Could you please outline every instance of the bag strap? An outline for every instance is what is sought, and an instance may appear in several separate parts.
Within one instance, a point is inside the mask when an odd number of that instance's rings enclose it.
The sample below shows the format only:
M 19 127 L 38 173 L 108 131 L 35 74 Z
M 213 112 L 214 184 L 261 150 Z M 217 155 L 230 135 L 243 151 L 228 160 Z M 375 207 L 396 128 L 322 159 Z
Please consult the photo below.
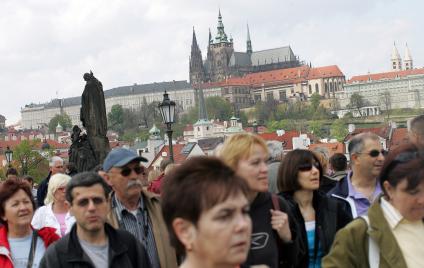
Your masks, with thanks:
M 37 234 L 37 230 L 33 230 L 32 238 L 31 243 L 31 245 L 28 258 L 27 267 L 28 268 L 32 268 L 33 264 L 34 257 L 35 253 L 37 240 L 38 236 Z
M 272 199 L 273 209 L 276 210 L 280 211 L 281 209 L 280 210 L 279 198 L 276 194 L 272 194 L 271 198 L 272 196 Z
M 370 268 L 377 268 L 379 267 L 380 259 L 380 255 L 379 248 L 375 240 L 368 234 L 368 243 L 369 247 L 368 252 L 368 257 Z M 365 221 L 367 225 L 367 229 L 368 233 L 372 230 L 369 219 L 368 215 L 363 215 L 359 217 L 361 218 Z

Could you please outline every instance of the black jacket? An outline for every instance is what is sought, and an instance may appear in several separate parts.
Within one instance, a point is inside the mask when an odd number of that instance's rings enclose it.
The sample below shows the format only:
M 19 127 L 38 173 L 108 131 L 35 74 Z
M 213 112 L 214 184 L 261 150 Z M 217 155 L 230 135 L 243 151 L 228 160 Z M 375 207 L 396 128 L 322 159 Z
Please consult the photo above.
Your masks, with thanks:
M 130 268 L 146 268 L 150 267 L 147 254 L 145 249 L 136 239 L 136 238 L 127 231 L 115 229 L 105 222 L 105 231 L 108 237 L 109 243 L 109 267 Z M 91 260 L 83 250 L 78 240 L 76 230 L 77 226 L 75 223 L 69 234 L 68 234 L 49 247 L 46 252 L 40 263 L 40 268 L 95 268 Z
M 343 205 L 340 201 L 329 198 L 319 191 L 315 191 L 313 198 L 313 205 L 315 212 L 315 220 L 316 224 L 315 235 L 315 249 L 320 244 L 324 256 L 328 253 L 330 249 L 337 231 L 342 228 L 352 220 L 351 216 L 346 212 Z M 298 263 L 296 267 L 307 268 L 309 263 L 309 256 L 307 236 L 304 220 L 298 205 L 291 194 L 280 193 L 288 202 L 290 210 L 299 224 L 299 234 L 300 238 L 299 255 Z
M 39 185 L 37 191 L 37 207 L 40 207 L 45 205 L 44 202 L 45 199 L 47 194 L 48 189 L 48 185 L 51 175 L 51 170 L 48 175 Z
M 349 192 L 347 176 L 351 176 L 353 174 L 349 172 L 346 176 L 336 183 L 336 184 L 327 194 L 328 197 L 342 201 L 343 201 L 344 206 L 346 211 L 349 213 L 352 218 L 356 218 L 358 216 L 357 213 L 355 204 L 353 199 L 349 197 Z
M 290 227 L 292 234 L 292 242 L 285 243 L 279 238 L 277 233 L 271 228 L 271 215 L 270 210 L 274 209 L 270 192 L 265 193 L 259 193 L 251 205 L 249 214 L 252 220 L 252 234 L 251 245 L 246 262 L 240 267 L 249 267 L 252 265 L 266 264 L 270 267 L 293 267 L 297 257 L 298 246 L 297 225 L 293 217 L 290 213 L 287 202 L 281 198 L 279 198 L 280 210 L 288 214 Z

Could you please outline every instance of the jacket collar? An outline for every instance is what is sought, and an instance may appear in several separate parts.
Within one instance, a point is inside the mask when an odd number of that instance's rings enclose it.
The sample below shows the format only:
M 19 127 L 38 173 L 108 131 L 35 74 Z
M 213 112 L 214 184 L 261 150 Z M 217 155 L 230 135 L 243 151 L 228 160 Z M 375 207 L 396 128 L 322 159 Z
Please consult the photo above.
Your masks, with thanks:
M 78 240 L 77 231 L 76 233 L 77 224 L 74 224 L 69 234 L 63 238 L 66 246 L 58 249 L 63 255 L 67 260 L 67 262 L 82 262 L 80 261 L 91 263 L 90 259 L 84 252 Z M 116 256 L 120 255 L 128 251 L 128 247 L 120 241 L 116 231 L 107 223 L 105 223 L 105 232 L 108 237 L 109 249 L 109 262 Z
M 370 229 L 368 233 L 373 240 L 377 243 L 379 247 L 381 252 L 385 253 L 379 255 L 386 260 L 386 262 L 391 264 L 395 267 L 407 267 L 398 244 L 383 213 L 380 203 L 381 195 L 370 207 L 368 211 L 368 215 L 370 223 Z

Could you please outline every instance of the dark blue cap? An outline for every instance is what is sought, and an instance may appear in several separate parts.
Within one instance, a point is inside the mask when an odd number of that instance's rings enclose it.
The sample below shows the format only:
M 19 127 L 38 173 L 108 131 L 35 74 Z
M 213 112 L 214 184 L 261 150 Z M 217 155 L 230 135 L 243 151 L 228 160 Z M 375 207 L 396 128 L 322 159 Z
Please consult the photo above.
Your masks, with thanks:
M 133 161 L 138 161 L 147 162 L 149 161 L 145 158 L 136 154 L 136 153 L 130 150 L 123 148 L 118 148 L 111 151 L 110 151 L 104 161 L 103 166 L 103 170 L 107 172 L 108 171 L 113 167 L 121 167 Z

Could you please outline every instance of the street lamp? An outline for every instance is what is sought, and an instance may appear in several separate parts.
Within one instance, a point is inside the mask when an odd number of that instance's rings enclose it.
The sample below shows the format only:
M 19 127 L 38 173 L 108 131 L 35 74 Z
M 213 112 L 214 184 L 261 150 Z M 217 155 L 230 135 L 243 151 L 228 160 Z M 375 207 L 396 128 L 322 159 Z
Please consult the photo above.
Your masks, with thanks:
M 175 102 L 170 100 L 168 94 L 165 90 L 163 101 L 158 106 L 159 109 L 163 120 L 163 123 L 166 124 L 167 128 L 167 132 L 169 143 L 169 147 L 170 159 L 173 163 L 174 161 L 173 149 L 172 142 L 172 124 L 175 123 L 175 110 L 176 104 Z
M 7 148 L 5 152 L 6 162 L 7 160 L 8 166 L 9 167 L 11 167 L 11 163 L 13 158 L 13 151 L 11 150 L 10 149 L 8 145 Z

